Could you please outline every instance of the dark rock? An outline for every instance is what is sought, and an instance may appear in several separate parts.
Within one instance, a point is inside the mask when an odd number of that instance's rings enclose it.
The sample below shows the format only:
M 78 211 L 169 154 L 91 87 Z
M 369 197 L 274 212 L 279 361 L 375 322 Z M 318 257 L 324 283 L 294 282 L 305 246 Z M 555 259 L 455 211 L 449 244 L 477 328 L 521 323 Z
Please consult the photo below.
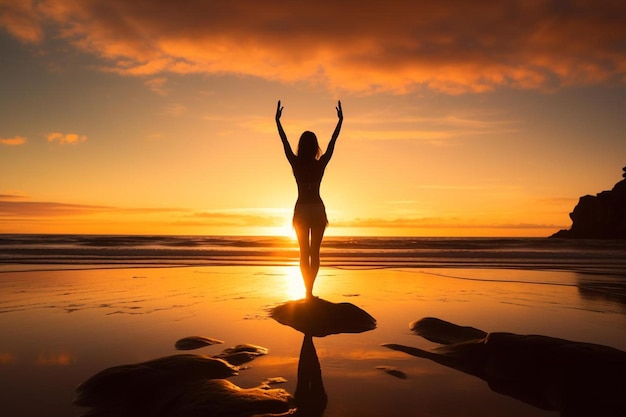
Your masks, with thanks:
M 105 369 L 93 376 L 77 387 L 74 403 L 80 406 L 93 406 L 107 405 L 145 400 L 166 391 L 171 384 L 186 382 L 194 380 L 219 379 L 237 375 L 237 368 L 224 360 L 200 355 L 174 355 L 136 364 L 121 365 Z
M 222 417 L 250 417 L 291 415 L 295 410 L 295 402 L 293 396 L 283 389 L 276 388 L 270 389 L 258 388 L 241 388 L 227 380 L 219 379 L 197 381 L 187 387 L 177 399 L 176 407 L 171 407 L 176 411 L 174 415 L 178 417 L 199 417 L 203 416 Z
M 568 230 L 561 230 L 550 237 L 557 238 L 612 239 L 626 239 L 626 179 L 624 179 L 616 184 L 611 191 L 604 191 L 594 196 L 588 195 L 581 197 L 577 205 L 569 216 L 572 220 L 572 227 Z M 624 169 L 626 178 L 626 166 Z
M 380 370 L 390 375 L 400 379 L 407 379 L 407 375 L 403 372 L 399 370 L 396 368 L 388 366 L 377 366 L 376 369 Z
M 268 349 L 263 347 L 251 344 L 241 344 L 234 347 L 225 349 L 222 353 L 214 356 L 216 358 L 222 359 L 233 365 L 238 366 L 251 361 L 260 356 L 268 354 Z
M 285 416 L 295 413 L 295 402 L 293 396 L 283 389 L 271 388 L 265 385 L 253 388 L 242 388 L 224 379 L 236 375 L 238 368 L 219 358 L 196 355 L 175 355 L 140 363 L 117 366 L 103 370 L 90 378 L 77 388 L 74 404 L 91 408 L 82 416 L 87 417 L 164 417 L 168 416 L 185 417 L 198 417 L 203 416 L 222 417 Z M 251 354 L 257 352 L 267 353 L 267 349 L 252 345 L 240 345 L 228 350 L 234 354 Z
M 486 337 L 487 333 L 479 329 L 467 326 L 461 326 L 432 317 L 428 317 L 412 322 L 409 326 L 412 331 L 430 341 L 442 344 L 452 344 Z
M 270 313 L 271 317 L 280 323 L 291 327 L 307 335 L 322 337 L 333 334 L 348 333 L 359 333 L 371 330 L 376 328 L 376 320 L 365 311 L 350 303 L 334 303 L 318 298 L 289 301 L 273 308 Z
M 626 416 L 626 381 L 623 376 L 626 372 L 626 352 L 608 346 L 567 340 L 539 335 L 523 335 L 508 333 L 488 333 L 477 330 L 485 336 L 472 339 L 464 327 L 438 320 L 426 319 L 421 324 L 420 335 L 435 334 L 444 341 L 460 340 L 454 343 L 441 346 L 432 350 L 426 350 L 398 344 L 384 344 L 385 347 L 439 363 L 485 380 L 493 391 L 512 397 L 541 409 L 559 411 L 563 417 L 609 416 Z
M 217 339 L 201 336 L 190 336 L 178 340 L 175 344 L 175 348 L 178 350 L 191 350 L 215 344 L 221 344 L 224 342 Z

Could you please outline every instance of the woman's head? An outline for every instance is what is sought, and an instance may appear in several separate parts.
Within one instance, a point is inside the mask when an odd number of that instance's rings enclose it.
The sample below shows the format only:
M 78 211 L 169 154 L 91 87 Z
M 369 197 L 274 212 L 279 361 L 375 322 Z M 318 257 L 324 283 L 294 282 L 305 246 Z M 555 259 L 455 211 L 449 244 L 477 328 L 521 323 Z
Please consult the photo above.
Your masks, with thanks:
M 314 133 L 309 131 L 304 131 L 299 140 L 297 151 L 298 157 L 303 159 L 308 160 L 318 159 L 321 155 L 321 149 L 319 146 L 317 138 Z

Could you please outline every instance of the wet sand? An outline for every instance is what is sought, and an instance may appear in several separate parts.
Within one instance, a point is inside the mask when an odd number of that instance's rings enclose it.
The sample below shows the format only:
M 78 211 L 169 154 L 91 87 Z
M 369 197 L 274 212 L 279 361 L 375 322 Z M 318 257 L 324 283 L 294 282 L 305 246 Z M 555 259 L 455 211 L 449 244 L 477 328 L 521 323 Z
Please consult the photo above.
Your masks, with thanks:
M 271 386 L 295 393 L 298 380 L 298 364 L 303 346 L 303 334 L 270 318 L 270 309 L 284 302 L 301 298 L 303 290 L 297 267 L 220 266 L 216 267 L 113 269 L 0 273 L 0 408 L 4 416 L 63 416 L 83 414 L 88 409 L 72 405 L 76 387 L 93 375 L 109 367 L 146 361 L 180 353 L 174 343 L 187 336 L 204 336 L 225 342 L 191 350 L 194 354 L 217 355 L 225 348 L 248 342 L 269 349 L 269 353 L 255 359 L 228 380 L 241 388 L 252 388 L 273 377 L 283 377 L 287 382 Z M 326 301 L 354 304 L 376 319 L 377 328 L 359 333 L 345 333 L 311 338 L 313 348 L 318 358 L 327 399 L 324 416 L 456 416 L 479 415 L 535 416 L 559 415 L 491 390 L 484 380 L 431 361 L 380 346 L 389 343 L 429 350 L 439 346 L 411 332 L 408 324 L 424 317 L 433 317 L 490 332 L 533 334 L 598 344 L 626 351 L 626 303 L 623 296 L 626 283 L 619 278 L 562 271 L 479 269 L 349 269 L 321 268 L 315 292 Z

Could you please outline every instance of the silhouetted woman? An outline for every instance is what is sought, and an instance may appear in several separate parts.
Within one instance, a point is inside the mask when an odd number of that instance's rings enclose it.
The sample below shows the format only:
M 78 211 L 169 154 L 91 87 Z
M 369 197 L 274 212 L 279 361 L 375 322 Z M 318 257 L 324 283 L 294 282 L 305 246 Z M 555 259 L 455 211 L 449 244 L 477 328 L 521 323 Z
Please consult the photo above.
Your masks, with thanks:
M 332 156 L 336 142 L 342 126 L 343 116 L 340 100 L 335 110 L 337 110 L 338 121 L 326 151 L 322 156 L 316 135 L 312 132 L 308 131 L 303 132 L 298 143 L 297 155 L 292 150 L 280 121 L 283 108 L 278 100 L 276 115 L 276 123 L 286 156 L 292 168 L 298 189 L 298 198 L 295 205 L 293 220 L 293 225 L 296 231 L 300 249 L 300 268 L 303 276 L 307 298 L 312 298 L 313 285 L 319 269 L 320 261 L 320 249 L 325 229 L 328 223 L 325 208 L 319 192 L 321 181 L 326 167 Z

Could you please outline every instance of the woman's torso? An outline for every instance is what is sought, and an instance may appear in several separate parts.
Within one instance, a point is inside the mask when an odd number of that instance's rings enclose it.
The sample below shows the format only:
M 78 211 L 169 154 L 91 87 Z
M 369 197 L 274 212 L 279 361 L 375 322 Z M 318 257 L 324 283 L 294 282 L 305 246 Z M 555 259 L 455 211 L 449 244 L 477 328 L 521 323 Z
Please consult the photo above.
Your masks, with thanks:
M 298 196 L 297 203 L 322 203 L 320 192 L 321 181 L 325 170 L 325 164 L 319 160 L 315 160 L 310 162 L 301 162 L 296 159 L 292 165 L 293 172 L 297 183 L 298 191 Z

